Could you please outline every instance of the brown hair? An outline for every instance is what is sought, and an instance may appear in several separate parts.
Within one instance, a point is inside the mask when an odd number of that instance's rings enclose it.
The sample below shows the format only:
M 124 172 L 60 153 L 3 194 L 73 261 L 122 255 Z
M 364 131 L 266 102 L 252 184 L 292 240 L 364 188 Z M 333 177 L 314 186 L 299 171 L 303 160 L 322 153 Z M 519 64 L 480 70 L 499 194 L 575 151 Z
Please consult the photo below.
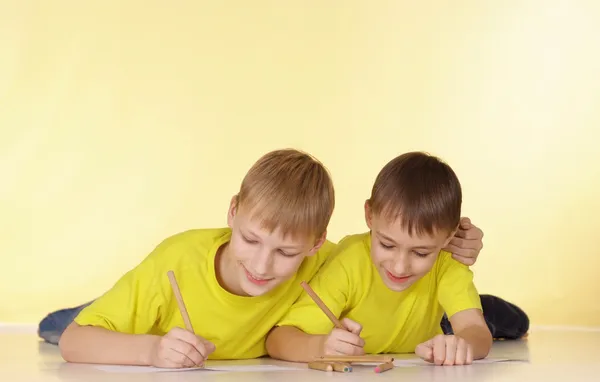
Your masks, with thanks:
M 373 186 L 369 204 L 373 214 L 381 216 L 392 221 L 399 219 L 402 226 L 406 228 L 411 235 L 416 233 L 420 235 L 425 233 L 432 235 L 438 230 L 446 230 L 450 233 L 457 228 L 460 220 L 462 197 L 461 185 L 452 168 L 440 159 L 423 152 L 410 152 L 399 156 L 390 161 L 379 173 Z
M 308 154 L 294 149 L 284 149 L 270 152 L 263 156 L 253 165 L 244 178 L 237 198 L 238 208 L 250 212 L 252 217 L 261 220 L 263 227 L 272 231 L 279 228 L 284 236 L 289 234 L 294 237 L 309 237 L 314 235 L 318 237 L 325 232 L 334 209 L 334 187 L 329 173 L 322 163 Z

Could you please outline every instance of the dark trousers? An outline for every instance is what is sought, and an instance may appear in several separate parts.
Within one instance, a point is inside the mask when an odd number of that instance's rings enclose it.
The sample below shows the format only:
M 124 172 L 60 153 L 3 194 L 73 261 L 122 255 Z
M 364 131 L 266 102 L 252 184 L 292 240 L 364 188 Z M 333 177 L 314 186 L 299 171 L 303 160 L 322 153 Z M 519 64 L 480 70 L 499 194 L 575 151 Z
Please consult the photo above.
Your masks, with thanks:
M 491 295 L 480 295 L 484 318 L 489 329 L 494 339 L 518 339 L 524 336 L 529 331 L 529 319 L 525 312 L 517 306 L 506 301 L 498 297 Z M 454 334 L 448 318 L 444 315 L 441 322 L 441 326 L 444 334 Z
M 517 339 L 526 334 L 529 328 L 529 320 L 525 312 L 516 306 L 498 297 L 490 295 L 480 295 L 485 320 L 492 334 L 495 339 Z M 52 344 L 58 344 L 60 337 L 68 325 L 71 324 L 80 311 L 92 302 L 87 303 L 73 308 L 66 308 L 53 312 L 48 315 L 40 322 L 38 330 L 38 335 L 45 341 Z M 453 334 L 452 328 L 450 323 L 445 315 L 441 321 L 441 325 L 442 329 L 445 334 Z

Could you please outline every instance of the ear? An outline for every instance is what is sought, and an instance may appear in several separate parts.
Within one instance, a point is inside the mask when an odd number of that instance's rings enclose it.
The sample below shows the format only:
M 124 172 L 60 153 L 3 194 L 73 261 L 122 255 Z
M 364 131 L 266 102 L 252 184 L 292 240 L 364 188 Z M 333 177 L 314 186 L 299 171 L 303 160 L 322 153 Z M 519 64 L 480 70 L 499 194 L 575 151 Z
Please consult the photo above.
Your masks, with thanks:
M 238 196 L 237 194 L 232 197 L 228 211 L 227 218 L 227 223 L 230 229 L 233 225 L 233 220 L 237 211 L 238 202 Z
M 372 228 L 372 211 L 370 207 L 370 201 L 367 199 L 365 202 L 364 206 L 365 218 L 366 223 L 370 231 Z
M 460 225 L 460 224 L 456 226 L 456 228 L 452 231 L 451 231 L 447 238 L 442 247 L 443 248 L 447 247 L 450 242 L 455 236 L 459 229 Z
M 327 235 L 327 231 L 325 231 L 317 240 L 315 243 L 314 247 L 309 251 L 309 256 L 314 255 L 322 246 L 325 243 Z

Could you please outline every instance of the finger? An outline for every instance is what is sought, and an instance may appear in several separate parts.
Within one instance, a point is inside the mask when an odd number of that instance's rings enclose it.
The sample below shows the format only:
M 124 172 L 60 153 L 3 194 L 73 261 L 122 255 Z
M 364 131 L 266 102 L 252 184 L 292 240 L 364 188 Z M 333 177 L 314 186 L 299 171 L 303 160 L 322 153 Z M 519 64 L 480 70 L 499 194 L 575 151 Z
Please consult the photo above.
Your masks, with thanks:
M 180 368 L 193 367 L 197 365 L 192 360 L 184 354 L 172 349 L 169 349 L 164 358 L 166 362 L 172 364 L 176 368 Z
M 205 354 L 207 357 L 216 350 L 216 346 L 211 342 L 207 340 L 204 340 L 203 342 L 206 350 L 207 352 L 207 354 Z
M 362 325 L 354 321 L 347 318 L 345 318 L 341 321 L 345 328 L 346 328 L 352 333 L 357 335 L 361 335 L 360 334 L 362 330 Z
M 444 365 L 450 366 L 454 365 L 456 356 L 458 342 L 456 337 L 454 336 L 446 336 L 446 341 L 445 356 Z
M 465 364 L 469 365 L 472 364 L 473 360 L 473 356 L 472 349 L 471 345 L 467 344 L 467 353 L 466 360 Z
M 437 335 L 433 340 L 433 353 L 434 363 L 437 365 L 441 365 L 444 363 L 446 356 L 446 341 L 444 335 Z
M 476 260 L 475 258 L 471 257 L 466 257 L 458 255 L 453 254 L 452 257 L 455 260 L 467 266 L 471 266 L 475 264 Z
M 460 338 L 458 341 L 457 346 L 455 360 L 455 365 L 465 365 L 467 361 L 467 349 L 468 347 L 466 342 L 464 339 Z
M 459 224 L 460 228 L 463 229 L 470 229 L 472 225 L 470 218 L 466 217 L 461 217 Z
M 427 344 L 431 342 L 432 341 L 429 341 L 418 345 L 415 349 L 415 354 L 422 359 L 427 362 L 433 363 L 433 354 L 432 349 L 430 345 Z
M 364 346 L 364 340 L 360 337 L 359 336 L 349 332 L 342 330 L 336 329 L 332 334 L 332 338 L 336 339 L 336 340 L 347 343 L 357 346 L 362 347 Z
M 201 337 L 196 335 L 193 333 L 183 329 L 179 328 L 174 328 L 171 332 L 173 337 L 180 341 L 184 342 L 193 346 L 196 350 L 202 357 L 202 363 L 213 350 L 209 351 L 210 347 L 209 342 L 214 349 L 214 344 L 213 344 Z
M 481 250 L 477 250 L 477 246 L 470 246 L 466 245 L 462 246 L 455 245 L 454 243 L 450 243 L 443 249 L 445 250 L 452 253 L 453 254 L 465 257 L 476 258 Z
M 198 366 L 202 365 L 206 357 L 193 345 L 182 340 L 174 340 L 169 344 L 170 349 L 179 353 L 186 357 L 192 362 L 192 366 L 197 364 Z
M 470 240 L 480 240 L 482 239 L 484 235 L 482 230 L 475 226 L 471 226 L 471 228 L 467 229 L 458 229 L 455 234 L 455 237 L 459 237 L 464 238 Z
M 333 345 L 333 347 L 336 351 L 341 353 L 345 355 L 363 355 L 365 350 L 361 347 L 357 346 L 344 342 L 339 341 L 335 341 Z
M 461 249 L 474 250 L 478 250 L 482 248 L 483 246 L 481 239 L 467 239 L 454 236 L 447 245 L 453 245 Z

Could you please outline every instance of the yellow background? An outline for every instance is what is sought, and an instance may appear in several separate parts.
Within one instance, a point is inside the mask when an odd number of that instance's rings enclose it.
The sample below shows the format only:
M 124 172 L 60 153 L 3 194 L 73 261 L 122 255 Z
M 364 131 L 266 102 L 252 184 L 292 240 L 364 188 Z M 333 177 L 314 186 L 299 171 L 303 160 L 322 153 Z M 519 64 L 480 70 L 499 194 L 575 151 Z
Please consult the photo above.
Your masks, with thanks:
M 312 152 L 331 169 L 337 189 L 337 208 L 330 227 L 330 239 L 366 229 L 361 206 L 379 169 L 393 157 L 408 150 L 425 150 L 445 158 L 456 169 L 464 188 L 464 213 L 485 231 L 485 248 L 475 269 L 479 292 L 497 294 L 524 307 L 536 325 L 600 325 L 600 252 L 598 245 L 600 204 L 600 1 L 385 1 L 96 1 L 2 1 L 0 10 L 0 322 L 38 322 L 48 311 L 84 302 L 99 295 L 165 237 L 188 228 L 224 226 L 228 203 L 249 166 L 262 154 L 272 149 L 292 146 Z

